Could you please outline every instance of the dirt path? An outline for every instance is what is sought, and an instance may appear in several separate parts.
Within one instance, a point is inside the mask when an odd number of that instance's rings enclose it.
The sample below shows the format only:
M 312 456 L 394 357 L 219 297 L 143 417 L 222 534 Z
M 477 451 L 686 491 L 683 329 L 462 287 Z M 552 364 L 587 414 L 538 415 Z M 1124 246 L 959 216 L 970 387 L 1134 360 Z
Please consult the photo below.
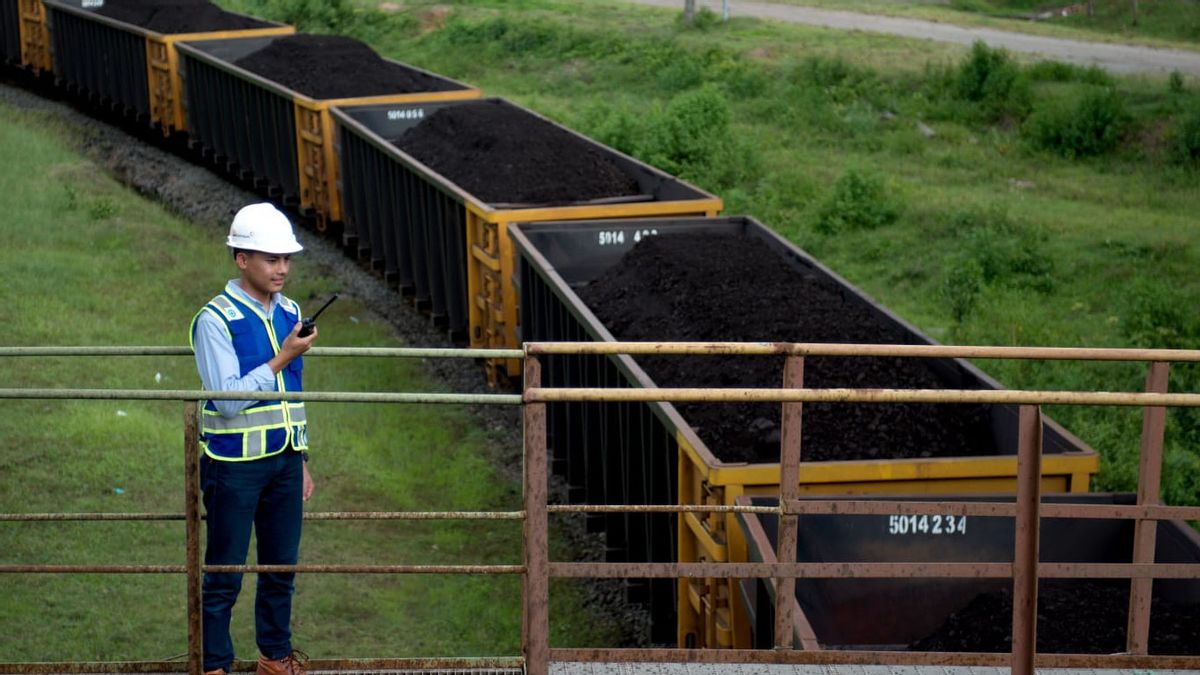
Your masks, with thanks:
M 991 46 L 1059 61 L 1087 66 L 1095 65 L 1114 73 L 1168 73 L 1173 70 L 1200 77 L 1200 52 L 1054 38 L 986 28 L 958 26 L 914 19 L 891 17 L 752 1 L 730 0 L 731 15 L 790 22 L 837 29 L 880 33 L 966 45 L 980 39 Z M 640 4 L 677 9 L 683 8 L 683 0 L 626 0 Z M 697 0 L 697 5 L 721 12 L 723 0 Z

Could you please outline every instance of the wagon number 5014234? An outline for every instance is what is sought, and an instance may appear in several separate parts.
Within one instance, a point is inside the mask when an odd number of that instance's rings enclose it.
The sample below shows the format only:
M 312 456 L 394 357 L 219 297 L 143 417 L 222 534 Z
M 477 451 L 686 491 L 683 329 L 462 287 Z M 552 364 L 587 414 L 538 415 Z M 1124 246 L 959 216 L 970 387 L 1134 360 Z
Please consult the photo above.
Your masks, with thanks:
M 954 534 L 961 535 L 965 534 L 967 523 L 966 516 L 918 515 L 891 515 L 888 520 L 888 534 L 895 535 L 930 534 Z

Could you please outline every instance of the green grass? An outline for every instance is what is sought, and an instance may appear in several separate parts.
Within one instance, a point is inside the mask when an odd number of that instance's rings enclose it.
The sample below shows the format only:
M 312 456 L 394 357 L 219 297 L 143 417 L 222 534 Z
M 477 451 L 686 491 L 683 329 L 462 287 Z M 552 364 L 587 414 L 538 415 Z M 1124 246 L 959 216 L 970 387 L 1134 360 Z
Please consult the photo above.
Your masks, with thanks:
M 405 10 L 387 15 L 333 2 L 319 21 L 296 10 L 310 5 L 299 0 L 238 0 L 236 7 L 351 33 L 388 55 L 469 82 L 494 95 L 503 95 L 616 147 L 664 167 L 725 198 L 726 213 L 754 215 L 944 343 L 1083 346 L 1200 346 L 1200 324 L 1190 318 L 1200 301 L 1197 207 L 1200 203 L 1200 167 L 1179 163 L 1173 146 L 1188 113 L 1200 106 L 1194 79 L 1173 90 L 1165 77 L 1112 78 L 1102 72 L 1061 65 L 993 66 L 1012 75 L 1011 90 L 982 88 L 975 101 L 960 84 L 965 50 L 936 44 L 740 19 L 683 27 L 676 12 L 609 3 L 544 0 L 460 2 L 439 11 L 432 2 L 405 2 Z M 1116 147 L 1095 158 L 1074 158 L 1035 147 L 1028 120 L 1060 106 L 1068 112 L 1090 92 L 1114 90 L 1124 114 Z M 1140 422 L 1136 411 L 1063 407 L 1050 412 L 1103 455 L 1098 489 L 1132 489 Z M 995 362 L 983 366 L 1010 388 L 1138 390 L 1144 373 L 1142 366 Z M 817 226 L 840 179 L 855 172 L 878 178 L 899 216 L 890 224 L 823 234 Z M 1196 423 L 1188 413 L 1170 417 L 1165 495 L 1178 504 L 1200 502 Z M 1176 368 L 1173 390 L 1196 390 L 1195 374 Z M 681 150 L 677 131 L 684 119 L 702 140 Z M 987 271 L 975 284 L 962 273 L 976 268 Z
M 5 325 L 0 345 L 185 345 L 192 314 L 234 274 L 219 231 L 186 223 L 119 185 L 69 147 L 67 131 L 44 119 L 0 105 L 0 203 L 5 213 L 0 264 L 7 270 L 0 298 Z M 97 401 L 4 401 L 0 403 L 0 512 L 183 512 L 182 404 L 173 402 Z M 465 411 L 455 407 L 310 404 L 313 473 L 318 487 L 307 508 L 318 511 L 509 510 L 520 508 L 519 488 L 500 477 L 489 463 L 488 440 Z M 295 600 L 295 644 L 316 657 L 443 656 L 515 655 L 519 651 L 519 579 L 509 577 L 301 575 Z M 174 575 L 4 575 L 0 581 L 0 661 L 164 659 L 186 651 L 184 580 Z M 303 563 L 519 563 L 520 524 L 506 522 L 394 523 L 313 522 L 305 526 Z M 0 530 L 0 562 L 7 564 L 181 564 L 185 557 L 183 524 L 171 523 L 4 523 Z M 191 358 L 6 359 L 0 365 L 2 387 L 198 389 L 199 381 Z M 306 369 L 308 389 L 330 391 L 423 391 L 437 388 L 411 360 L 309 359 Z M 399 346 L 388 328 L 349 297 L 322 316 L 322 346 Z M 593 623 L 577 586 L 561 585 L 553 590 L 554 641 L 561 644 L 611 644 L 612 636 Z M 300 256 L 294 262 L 288 294 L 309 307 L 336 286 Z M 235 612 L 235 641 L 241 658 L 253 658 L 253 577 L 248 577 Z

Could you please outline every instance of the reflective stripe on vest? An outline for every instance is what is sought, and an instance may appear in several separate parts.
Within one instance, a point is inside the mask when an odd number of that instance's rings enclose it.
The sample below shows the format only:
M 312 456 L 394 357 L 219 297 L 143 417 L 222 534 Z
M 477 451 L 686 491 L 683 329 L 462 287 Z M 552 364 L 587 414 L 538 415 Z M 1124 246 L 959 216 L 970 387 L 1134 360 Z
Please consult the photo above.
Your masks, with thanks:
M 202 425 L 202 431 L 209 433 L 239 433 L 260 430 L 268 428 L 281 428 L 286 426 L 286 420 L 282 406 L 277 405 L 266 408 L 252 407 L 244 410 L 238 415 L 233 418 L 226 418 L 218 412 L 205 410 Z

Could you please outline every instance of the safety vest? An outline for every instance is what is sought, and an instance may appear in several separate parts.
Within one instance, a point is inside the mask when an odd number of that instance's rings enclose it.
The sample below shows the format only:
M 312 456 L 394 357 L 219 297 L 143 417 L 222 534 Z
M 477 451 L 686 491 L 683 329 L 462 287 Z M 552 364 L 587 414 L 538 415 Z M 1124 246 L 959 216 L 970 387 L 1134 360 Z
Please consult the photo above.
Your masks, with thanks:
M 218 460 L 237 461 L 253 460 L 280 453 L 290 445 L 295 450 L 307 449 L 307 431 L 305 410 L 302 402 L 257 401 L 231 418 L 223 417 L 210 399 L 204 403 L 201 416 L 201 443 L 208 455 Z M 300 307 L 287 297 L 282 298 L 269 321 L 260 307 L 250 306 L 226 292 L 215 297 L 198 312 L 192 321 L 190 339 L 194 351 L 196 325 L 201 314 L 208 312 L 222 321 L 231 340 L 239 362 L 239 376 L 243 377 L 278 354 L 281 342 L 279 336 L 287 336 L 300 318 Z M 303 358 L 298 356 L 276 375 L 276 392 L 302 392 Z

